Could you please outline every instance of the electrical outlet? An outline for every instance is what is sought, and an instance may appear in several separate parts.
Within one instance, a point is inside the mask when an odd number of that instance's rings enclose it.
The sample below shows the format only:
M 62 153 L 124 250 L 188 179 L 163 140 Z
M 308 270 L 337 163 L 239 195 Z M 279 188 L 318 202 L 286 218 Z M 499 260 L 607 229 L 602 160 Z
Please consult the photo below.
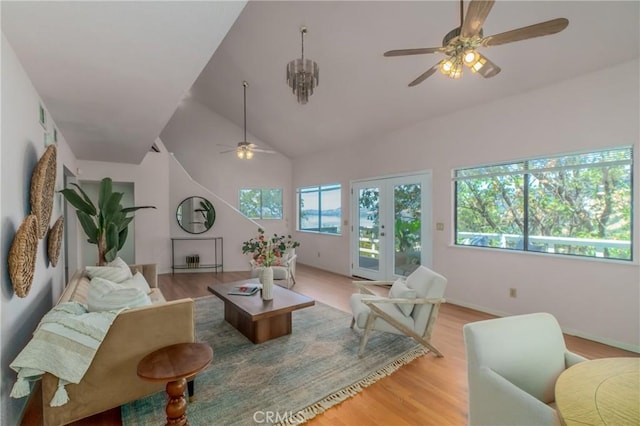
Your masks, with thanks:
M 516 298 L 517 296 L 517 289 L 515 288 L 510 288 L 509 291 L 509 296 L 512 298 Z
M 444 223 L 436 223 L 436 230 L 439 231 L 443 231 L 444 229 Z

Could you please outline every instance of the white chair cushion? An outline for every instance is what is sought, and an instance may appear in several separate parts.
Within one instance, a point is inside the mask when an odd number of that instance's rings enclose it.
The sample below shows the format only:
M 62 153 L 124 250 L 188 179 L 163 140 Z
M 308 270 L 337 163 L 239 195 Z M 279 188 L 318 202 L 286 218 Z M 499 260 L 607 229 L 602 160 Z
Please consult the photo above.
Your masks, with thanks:
M 406 283 L 402 280 L 398 278 L 393 284 L 389 292 L 389 298 L 416 299 L 416 291 L 407 287 Z M 397 304 L 397 306 L 400 310 L 405 316 L 410 316 L 414 308 L 414 304 Z
M 272 267 L 273 271 L 273 279 L 276 280 L 284 280 L 288 279 L 288 271 L 287 267 L 281 266 L 276 266 Z
M 151 305 L 151 300 L 147 294 L 137 288 L 127 287 L 121 285 L 99 277 L 95 277 L 90 280 L 87 302 L 89 312 L 96 312 L 123 309 Z
M 364 328 L 370 311 L 370 308 L 362 302 L 362 299 L 375 297 L 375 298 L 379 297 L 369 295 L 356 293 L 351 295 L 350 301 L 350 305 L 353 316 L 359 328 Z M 411 329 L 414 329 L 414 323 L 412 317 L 404 315 L 398 308 L 396 304 L 390 303 L 378 303 L 377 306 L 384 312 L 388 314 L 401 323 Z M 378 317 L 374 323 L 374 329 L 397 334 L 404 334 L 396 328 L 388 323 L 383 319 Z
M 441 275 L 423 266 L 420 266 L 406 278 L 407 287 L 416 291 L 416 298 L 443 298 L 447 283 L 447 279 Z M 424 330 L 431 314 L 432 308 L 432 304 L 423 304 L 415 306 L 411 315 L 415 323 L 416 330 Z

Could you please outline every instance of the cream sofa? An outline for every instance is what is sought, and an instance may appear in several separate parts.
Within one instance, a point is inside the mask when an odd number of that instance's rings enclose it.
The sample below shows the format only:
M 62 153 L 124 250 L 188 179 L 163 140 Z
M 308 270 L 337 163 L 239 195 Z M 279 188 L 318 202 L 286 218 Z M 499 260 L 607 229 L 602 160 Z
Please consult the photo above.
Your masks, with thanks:
M 42 394 L 44 425 L 63 425 L 124 404 L 129 402 L 163 390 L 165 385 L 161 383 L 149 383 L 138 378 L 136 372 L 138 362 L 147 354 L 159 348 L 172 344 L 195 341 L 194 304 L 193 299 L 184 299 L 167 302 L 157 286 L 157 278 L 156 265 L 130 265 L 133 274 L 139 271 L 143 274 L 152 290 L 151 297 L 153 305 L 125 310 L 117 316 L 95 356 L 94 360 L 80 383 L 65 385 L 70 401 L 59 407 L 50 407 L 49 403 L 57 389 L 58 381 L 57 377 L 47 373 L 42 378 Z M 89 280 L 85 270 L 80 270 L 73 275 L 57 303 L 75 301 L 86 304 Z

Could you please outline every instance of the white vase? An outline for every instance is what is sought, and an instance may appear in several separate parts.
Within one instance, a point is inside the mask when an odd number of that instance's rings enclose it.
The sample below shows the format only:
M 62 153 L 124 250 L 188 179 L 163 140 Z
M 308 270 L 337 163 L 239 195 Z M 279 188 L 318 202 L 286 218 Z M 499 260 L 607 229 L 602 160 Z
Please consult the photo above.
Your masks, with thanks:
M 262 300 L 273 300 L 273 271 L 272 267 L 265 267 L 262 271 L 261 277 L 262 285 Z

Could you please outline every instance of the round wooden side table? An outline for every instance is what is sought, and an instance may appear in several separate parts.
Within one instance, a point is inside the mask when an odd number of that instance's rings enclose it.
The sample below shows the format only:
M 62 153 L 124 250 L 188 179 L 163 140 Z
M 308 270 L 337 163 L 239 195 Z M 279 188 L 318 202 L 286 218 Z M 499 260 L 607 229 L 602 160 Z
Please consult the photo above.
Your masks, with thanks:
M 640 358 L 625 357 L 588 360 L 575 364 L 560 374 L 555 386 L 555 393 L 558 412 L 563 425 L 640 425 Z
M 167 425 L 188 425 L 186 410 L 187 401 L 184 396 L 186 385 L 186 379 L 193 376 L 208 366 L 213 358 L 213 351 L 211 347 L 202 343 L 182 343 L 161 348 L 147 355 L 138 363 L 137 374 L 141 379 L 154 382 L 167 382 L 166 389 L 169 398 L 166 407 Z

